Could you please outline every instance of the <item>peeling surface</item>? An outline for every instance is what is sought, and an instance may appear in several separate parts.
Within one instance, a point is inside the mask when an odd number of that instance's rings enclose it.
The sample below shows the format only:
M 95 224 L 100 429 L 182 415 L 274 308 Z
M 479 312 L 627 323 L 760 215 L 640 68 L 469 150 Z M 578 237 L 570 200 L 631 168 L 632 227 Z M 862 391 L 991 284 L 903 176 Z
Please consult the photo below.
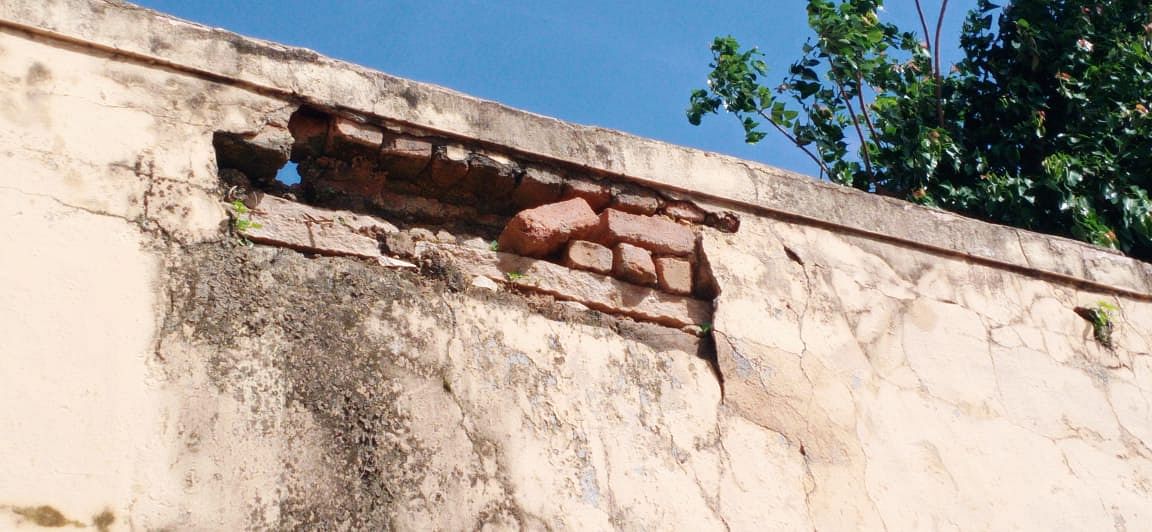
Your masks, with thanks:
M 700 242 L 719 291 L 709 338 L 611 316 L 507 285 L 472 286 L 464 268 L 386 269 L 370 239 L 352 242 L 365 258 L 324 257 L 245 243 L 231 232 L 212 139 L 221 130 L 246 138 L 283 133 L 300 103 L 282 95 L 322 90 L 343 108 L 388 111 L 394 103 L 366 101 L 363 73 L 310 55 L 222 36 L 189 44 L 208 58 L 243 57 L 220 67 L 284 82 L 278 94 L 9 29 L 0 30 L 0 229 L 0 324 L 0 426 L 11 428 L 0 442 L 0 529 L 22 530 L 62 523 L 99 530 L 206 529 L 470 529 L 897 530 L 1136 529 L 1152 521 L 1152 299 L 1138 292 L 1147 266 L 1068 242 L 1013 230 L 1011 240 L 898 204 L 768 175 L 749 165 L 746 173 L 679 173 L 661 198 L 696 201 L 711 213 L 733 208 L 741 227 L 734 233 L 705 228 Z M 600 175 L 645 173 L 710 156 L 536 119 L 508 118 L 506 109 L 398 80 L 412 89 L 389 95 L 452 130 L 466 133 L 472 120 L 531 125 L 476 138 L 487 146 L 504 137 L 574 138 L 561 160 L 597 153 Z M 900 234 L 925 236 L 920 247 L 823 224 L 772 217 L 736 201 L 713 207 L 691 193 L 693 183 L 738 190 L 747 178 L 755 196 L 907 224 Z M 52 18 L 44 7 L 105 9 L 118 28 L 143 13 L 111 2 L 4 2 L 2 17 Z M 1075 310 L 1103 303 L 1114 306 L 1112 349 L 1102 346 Z M 150 52 L 178 54 L 171 35 L 202 29 L 146 17 L 154 32 Z M 1035 271 L 925 250 L 941 238 L 970 243 L 974 257 L 994 256 Z

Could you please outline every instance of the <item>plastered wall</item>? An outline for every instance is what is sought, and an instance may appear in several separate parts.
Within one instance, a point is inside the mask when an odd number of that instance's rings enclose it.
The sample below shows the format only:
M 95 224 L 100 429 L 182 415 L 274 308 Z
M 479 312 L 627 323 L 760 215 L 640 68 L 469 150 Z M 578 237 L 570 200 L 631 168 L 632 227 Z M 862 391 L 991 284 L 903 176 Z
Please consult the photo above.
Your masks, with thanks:
M 17 0 L 0 5 L 0 458 L 0 530 L 66 526 L 104 530 L 427 529 L 936 530 L 1149 530 L 1152 519 L 1152 267 L 1079 243 L 986 224 L 850 191 L 742 161 L 547 119 L 286 48 L 188 24 L 115 2 Z M 302 104 L 392 129 L 423 132 L 605 183 L 630 183 L 739 217 L 738 231 L 699 227 L 699 253 L 705 254 L 720 294 L 708 302 L 713 321 L 682 329 L 587 308 L 531 289 L 531 279 L 478 284 L 471 252 L 412 265 L 249 244 L 238 234 L 212 140 L 218 131 L 243 136 L 283 128 Z M 1098 309 L 1112 307 L 1110 349 L 1075 309 Z M 409 221 L 357 210 L 381 226 Z

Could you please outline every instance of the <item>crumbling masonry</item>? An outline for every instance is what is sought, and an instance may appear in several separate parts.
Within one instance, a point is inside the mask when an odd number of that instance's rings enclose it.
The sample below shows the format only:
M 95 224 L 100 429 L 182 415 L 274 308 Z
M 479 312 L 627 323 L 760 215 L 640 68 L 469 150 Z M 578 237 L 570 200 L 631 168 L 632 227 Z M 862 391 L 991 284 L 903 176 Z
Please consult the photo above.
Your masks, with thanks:
M 114 0 L 5 0 L 0 6 L 0 422 L 0 530 L 64 527 L 98 530 L 916 530 L 1144 530 L 1152 516 L 1152 266 L 1082 243 L 984 223 L 859 192 L 746 161 L 543 117 L 293 49 L 185 22 Z M 278 182 L 277 172 L 294 162 L 301 183 Z

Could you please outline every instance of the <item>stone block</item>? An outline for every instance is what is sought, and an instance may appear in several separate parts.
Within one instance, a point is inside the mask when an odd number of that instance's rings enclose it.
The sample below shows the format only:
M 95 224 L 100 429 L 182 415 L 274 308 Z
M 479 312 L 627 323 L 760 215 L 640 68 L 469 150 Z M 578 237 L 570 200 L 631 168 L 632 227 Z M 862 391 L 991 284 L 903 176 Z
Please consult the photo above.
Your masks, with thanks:
M 528 167 L 525 171 L 520 184 L 512 193 L 512 198 L 515 205 L 522 209 L 531 208 L 559 201 L 564 193 L 565 187 L 563 179 L 557 174 L 547 169 L 532 167 Z
M 602 274 L 609 274 L 613 268 L 613 253 L 611 249 L 596 243 L 580 240 L 571 241 L 566 250 L 563 262 L 566 267 L 589 271 Z
M 683 259 L 668 257 L 659 257 L 654 260 L 658 280 L 658 284 L 661 289 L 670 293 L 681 295 L 692 295 L 694 273 L 692 263 Z
M 563 199 L 580 198 L 584 199 L 593 210 L 599 211 L 606 207 L 611 200 L 612 195 L 608 187 L 590 181 L 580 180 L 568 180 L 565 185 L 565 190 L 562 196 Z
M 690 228 L 665 218 L 630 214 L 610 208 L 603 211 L 600 215 L 598 226 L 591 240 L 610 246 L 623 242 L 644 248 L 659 255 L 682 256 L 691 256 L 695 247 L 695 236 Z
M 578 198 L 568 200 L 522 211 L 512 218 L 505 227 L 498 240 L 499 247 L 502 251 L 540 258 L 549 256 L 560 250 L 562 246 L 570 240 L 581 238 L 597 226 L 598 218 L 584 199 Z
M 643 248 L 626 243 L 620 243 L 615 246 L 613 256 L 613 274 L 620 279 L 640 285 L 651 286 L 657 284 L 657 275 L 654 263 L 650 252 Z

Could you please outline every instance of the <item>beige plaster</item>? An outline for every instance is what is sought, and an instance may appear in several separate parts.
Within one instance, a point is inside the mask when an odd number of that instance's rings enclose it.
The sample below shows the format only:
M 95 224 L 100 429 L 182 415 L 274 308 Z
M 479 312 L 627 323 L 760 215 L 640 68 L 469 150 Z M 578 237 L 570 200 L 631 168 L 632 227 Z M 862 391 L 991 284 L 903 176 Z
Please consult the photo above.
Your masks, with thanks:
M 114 1 L 14 0 L 0 6 L 0 345 L 0 529 L 35 529 L 34 515 L 113 530 L 371 529 L 988 530 L 1141 530 L 1152 522 L 1152 314 L 1147 265 L 1078 243 L 980 223 L 820 183 L 755 164 L 549 119 L 286 48 L 180 22 Z M 241 244 L 228 230 L 212 145 L 213 132 L 251 133 L 282 127 L 301 102 L 322 103 L 387 125 L 442 133 L 482 144 L 496 156 L 575 164 L 735 210 L 742 223 L 736 234 L 705 230 L 702 246 L 721 288 L 708 339 L 504 290 L 472 288 L 352 258 L 307 257 L 294 251 Z M 1101 347 L 1073 308 L 1104 302 L 1117 306 L 1113 350 Z

